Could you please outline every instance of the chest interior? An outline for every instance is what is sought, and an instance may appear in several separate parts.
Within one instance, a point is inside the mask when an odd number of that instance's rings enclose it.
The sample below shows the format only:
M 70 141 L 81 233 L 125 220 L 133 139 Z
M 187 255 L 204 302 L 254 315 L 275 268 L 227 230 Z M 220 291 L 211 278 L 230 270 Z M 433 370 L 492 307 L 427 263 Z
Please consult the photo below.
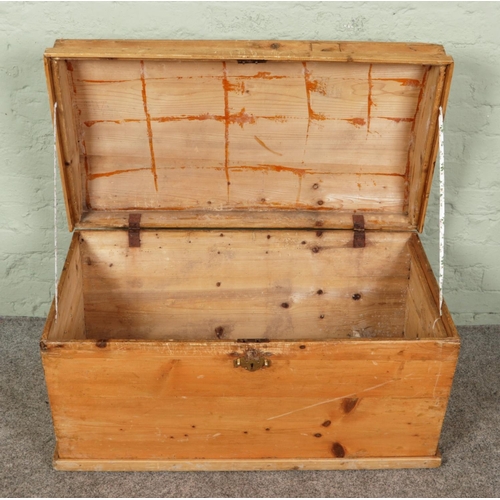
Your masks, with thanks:
M 435 283 L 429 283 L 425 265 L 419 260 L 418 251 L 420 244 L 417 237 L 408 233 L 372 232 L 366 235 L 366 248 L 352 248 L 353 232 L 334 230 L 151 230 L 141 231 L 141 248 L 129 248 L 127 232 L 117 231 L 81 231 L 74 237 L 61 285 L 65 292 L 60 299 L 61 320 L 53 326 L 48 340 L 105 339 L 181 340 L 187 341 L 252 340 L 323 340 L 341 338 L 406 338 L 445 337 L 449 334 L 440 322 L 434 322 L 439 316 L 435 298 Z
M 69 305 L 78 328 L 53 327 L 51 338 L 219 340 L 224 339 L 318 339 L 364 337 L 410 338 L 448 335 L 442 324 L 436 325 L 435 282 L 429 283 L 427 262 L 418 257 L 420 243 L 414 231 L 422 228 L 435 158 L 438 108 L 445 103 L 451 65 L 442 53 L 376 56 L 348 60 L 323 44 L 313 54 L 250 59 L 229 51 L 193 59 L 188 50 L 158 59 L 138 54 L 116 59 L 71 53 L 46 58 L 51 100 L 58 103 L 58 148 L 69 226 L 76 231 L 62 280 L 74 288 L 60 302 Z M 140 247 L 130 247 L 127 230 L 131 214 L 140 215 Z M 353 248 L 353 215 L 362 217 L 365 230 L 364 248 Z

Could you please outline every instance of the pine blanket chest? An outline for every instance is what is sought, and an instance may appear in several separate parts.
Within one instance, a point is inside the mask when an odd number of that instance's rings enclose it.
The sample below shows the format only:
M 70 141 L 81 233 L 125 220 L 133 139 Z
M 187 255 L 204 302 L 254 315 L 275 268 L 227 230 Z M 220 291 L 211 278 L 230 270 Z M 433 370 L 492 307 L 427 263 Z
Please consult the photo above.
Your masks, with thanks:
M 423 44 L 266 41 L 128 41 L 60 40 L 44 56 L 52 111 L 57 102 L 57 149 L 69 226 L 74 233 L 58 287 L 58 317 L 52 304 L 40 345 L 57 442 L 55 468 L 67 470 L 194 470 L 327 469 L 433 467 L 440 465 L 438 442 L 459 350 L 459 338 L 446 305 L 439 314 L 438 287 L 420 241 L 437 151 L 439 106 L 445 108 L 454 64 L 441 46 Z

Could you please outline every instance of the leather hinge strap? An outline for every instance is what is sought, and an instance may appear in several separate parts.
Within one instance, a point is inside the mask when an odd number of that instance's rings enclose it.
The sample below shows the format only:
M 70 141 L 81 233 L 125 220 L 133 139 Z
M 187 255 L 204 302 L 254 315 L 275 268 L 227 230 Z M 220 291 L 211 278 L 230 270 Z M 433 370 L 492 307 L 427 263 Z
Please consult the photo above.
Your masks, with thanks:
M 354 231 L 353 244 L 353 248 L 365 248 L 365 223 L 363 215 L 353 215 L 353 227 Z
M 129 215 L 129 226 L 128 233 L 129 243 L 129 247 L 140 247 L 140 229 L 141 213 L 133 213 Z

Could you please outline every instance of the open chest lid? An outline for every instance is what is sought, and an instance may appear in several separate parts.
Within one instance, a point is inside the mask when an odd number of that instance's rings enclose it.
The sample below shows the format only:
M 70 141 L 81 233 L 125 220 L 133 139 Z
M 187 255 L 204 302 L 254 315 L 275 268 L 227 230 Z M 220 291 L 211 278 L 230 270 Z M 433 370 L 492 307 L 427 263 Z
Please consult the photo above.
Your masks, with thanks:
M 353 214 L 364 215 L 365 229 L 422 230 L 437 150 L 439 106 L 445 108 L 451 80 L 453 62 L 441 46 L 428 44 L 280 41 L 152 41 L 60 40 L 44 54 L 52 110 L 57 101 L 58 155 L 70 229 L 127 227 L 130 213 L 141 213 L 141 227 L 296 227 L 353 228 Z

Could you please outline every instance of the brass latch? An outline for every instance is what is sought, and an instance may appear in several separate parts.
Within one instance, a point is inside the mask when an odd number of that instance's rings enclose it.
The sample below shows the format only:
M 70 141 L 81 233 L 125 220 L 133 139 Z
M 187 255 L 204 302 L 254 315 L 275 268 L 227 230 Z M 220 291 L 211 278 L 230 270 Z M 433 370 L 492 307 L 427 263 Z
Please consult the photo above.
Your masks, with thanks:
M 255 349 L 249 349 L 240 357 L 234 360 L 234 367 L 241 367 L 249 371 L 253 372 L 271 365 L 271 361 L 267 358 L 266 358 L 262 352 Z

